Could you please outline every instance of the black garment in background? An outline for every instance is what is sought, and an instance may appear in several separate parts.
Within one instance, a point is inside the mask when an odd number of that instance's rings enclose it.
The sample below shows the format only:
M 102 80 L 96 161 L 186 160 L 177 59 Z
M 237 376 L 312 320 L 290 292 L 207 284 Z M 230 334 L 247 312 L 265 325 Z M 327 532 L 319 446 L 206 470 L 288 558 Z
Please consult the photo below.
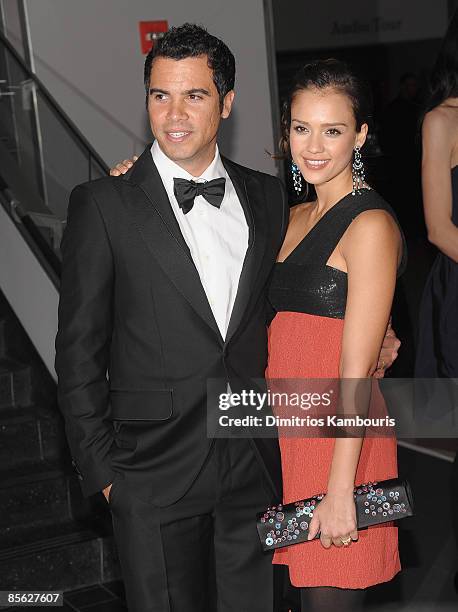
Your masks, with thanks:
M 441 377 L 458 379 L 458 264 L 443 253 L 439 252 L 429 275 L 424 289 L 419 318 L 419 335 L 414 376 L 422 378 L 432 378 Z M 458 450 L 452 471 L 452 517 L 456 542 L 458 548 Z M 453 202 L 452 207 L 452 221 L 458 227 L 458 166 L 454 166 L 451 172 Z M 437 406 L 438 411 L 442 408 Z
M 435 377 L 458 378 L 458 264 L 443 253 L 439 252 L 429 275 L 424 289 L 419 318 L 419 335 L 415 369 L 415 376 L 424 378 Z M 453 200 L 452 221 L 458 227 L 458 165 L 451 171 Z

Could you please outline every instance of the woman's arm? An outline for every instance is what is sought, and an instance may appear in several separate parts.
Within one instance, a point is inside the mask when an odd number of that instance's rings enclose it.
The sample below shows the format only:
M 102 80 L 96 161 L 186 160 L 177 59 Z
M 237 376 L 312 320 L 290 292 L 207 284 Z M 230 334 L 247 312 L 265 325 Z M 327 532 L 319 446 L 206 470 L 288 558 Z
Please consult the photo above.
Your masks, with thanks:
M 379 210 L 371 210 L 360 214 L 351 225 L 342 239 L 340 248 L 347 265 L 348 289 L 339 374 L 341 379 L 365 379 L 372 376 L 377 366 L 378 357 L 389 319 L 396 281 L 396 276 L 402 245 L 400 233 L 396 223 L 389 213 Z M 363 438 L 336 438 L 329 474 L 327 494 L 316 511 L 311 526 L 311 538 L 320 530 L 322 545 L 328 547 L 333 543 L 337 546 L 342 545 L 340 538 L 350 535 L 356 540 L 356 515 L 353 497 L 355 479 Z M 347 396 L 353 394 L 350 388 Z M 348 412 L 353 411 L 350 405 Z
M 394 219 L 388 212 L 381 210 L 371 210 L 362 213 L 354 220 L 342 239 L 340 248 L 347 265 L 348 289 L 339 372 L 341 378 L 363 378 L 371 376 L 375 370 L 378 357 L 389 319 L 396 282 L 397 270 L 402 253 L 402 244 L 400 232 Z
M 422 167 L 422 185 L 425 220 L 428 232 L 428 240 L 446 255 L 458 263 L 458 228 L 452 221 L 451 157 L 453 149 L 455 129 L 451 129 L 450 120 L 445 109 L 436 108 L 425 116 L 422 128 L 422 144 L 423 148 Z

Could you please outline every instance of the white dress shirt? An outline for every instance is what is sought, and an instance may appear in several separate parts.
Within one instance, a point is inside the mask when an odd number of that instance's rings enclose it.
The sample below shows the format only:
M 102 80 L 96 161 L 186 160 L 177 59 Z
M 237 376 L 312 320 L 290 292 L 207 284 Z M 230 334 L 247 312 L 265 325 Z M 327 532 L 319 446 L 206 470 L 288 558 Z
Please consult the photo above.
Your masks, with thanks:
M 210 306 L 223 339 L 226 335 L 230 318 L 238 288 L 239 280 L 248 244 L 249 232 L 243 209 L 231 180 L 223 165 L 217 147 L 214 159 L 200 177 L 194 177 L 165 155 L 156 140 L 151 147 L 152 157 L 160 175 L 184 239 L 188 246 Z M 226 179 L 224 198 L 220 208 L 214 207 L 201 196 L 195 198 L 193 208 L 185 215 L 180 208 L 175 197 L 173 179 L 178 178 L 197 181 L 208 181 L 222 177 Z

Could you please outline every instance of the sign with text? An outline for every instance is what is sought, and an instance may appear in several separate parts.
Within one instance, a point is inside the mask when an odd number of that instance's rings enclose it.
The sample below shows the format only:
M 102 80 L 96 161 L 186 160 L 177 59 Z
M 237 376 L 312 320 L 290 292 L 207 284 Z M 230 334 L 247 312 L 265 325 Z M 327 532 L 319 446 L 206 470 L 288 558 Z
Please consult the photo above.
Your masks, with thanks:
M 139 26 L 141 46 L 141 50 L 143 54 L 147 54 L 151 49 L 156 41 L 163 37 L 163 36 L 168 30 L 168 22 L 164 20 L 158 21 L 143 21 L 139 22 Z
M 291 0 L 288 4 L 288 11 L 284 10 L 283 3 L 274 2 L 276 29 L 276 45 L 278 51 L 320 48 L 332 48 L 389 43 L 436 38 L 441 38 L 445 33 L 448 20 L 447 0 L 436 0 L 432 2 L 418 2 L 418 0 L 380 0 L 376 1 L 356 0 L 344 3 L 339 0 L 329 0 L 324 3 L 311 3 L 300 0 Z

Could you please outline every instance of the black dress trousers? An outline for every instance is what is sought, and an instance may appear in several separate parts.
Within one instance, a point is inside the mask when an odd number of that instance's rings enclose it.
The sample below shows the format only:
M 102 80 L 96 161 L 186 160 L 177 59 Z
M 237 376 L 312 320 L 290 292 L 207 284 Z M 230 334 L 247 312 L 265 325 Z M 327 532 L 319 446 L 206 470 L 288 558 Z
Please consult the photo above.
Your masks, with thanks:
M 273 575 L 272 556 L 262 552 L 256 528 L 256 514 L 272 502 L 272 495 L 263 472 L 247 439 L 216 439 L 194 484 L 181 499 L 170 506 L 158 507 L 139 497 L 126 472 L 118 473 L 111 490 L 110 501 L 115 539 L 123 575 L 129 612 L 269 612 L 273 610 Z

